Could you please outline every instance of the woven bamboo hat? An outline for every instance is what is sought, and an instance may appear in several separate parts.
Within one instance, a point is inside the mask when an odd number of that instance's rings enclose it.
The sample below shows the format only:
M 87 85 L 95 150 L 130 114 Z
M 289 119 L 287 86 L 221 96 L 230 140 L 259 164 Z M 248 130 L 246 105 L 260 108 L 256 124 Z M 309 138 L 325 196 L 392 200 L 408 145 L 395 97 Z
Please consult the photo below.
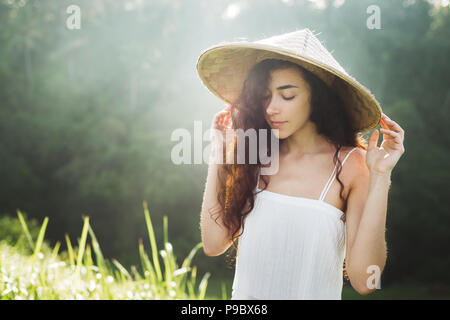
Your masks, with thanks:
M 251 68 L 256 64 L 265 59 L 274 58 L 293 62 L 313 73 L 326 83 L 329 87 L 335 90 L 341 98 L 355 128 L 359 132 L 367 131 L 377 126 L 381 119 L 382 108 L 375 97 L 369 90 L 348 74 L 308 28 L 275 36 L 252 42 L 246 41 L 222 42 L 203 51 L 197 62 L 197 70 L 200 78 L 205 86 L 214 94 L 228 105 L 234 104 L 242 91 L 243 84 Z

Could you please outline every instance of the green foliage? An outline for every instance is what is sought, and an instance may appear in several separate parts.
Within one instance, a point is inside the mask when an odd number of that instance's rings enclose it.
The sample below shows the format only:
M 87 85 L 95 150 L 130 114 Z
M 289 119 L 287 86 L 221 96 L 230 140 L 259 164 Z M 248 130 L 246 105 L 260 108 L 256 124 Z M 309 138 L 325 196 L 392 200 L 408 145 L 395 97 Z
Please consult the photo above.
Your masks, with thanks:
M 27 250 L 31 250 L 35 247 L 30 243 L 31 238 L 37 238 L 39 231 L 39 227 L 38 223 L 36 219 L 28 219 L 26 213 L 22 213 L 19 211 L 17 211 L 19 215 L 20 219 L 15 218 L 5 215 L 0 217 L 0 240 L 11 246 L 15 246 L 19 248 L 23 251 Z M 29 228 L 24 233 L 22 221 L 24 224 L 26 219 L 26 226 Z
M 44 242 L 44 236 L 47 225 L 48 219 L 44 219 L 35 243 L 33 238 L 34 251 L 32 255 L 24 253 L 20 247 L 11 245 L 5 241 L 0 242 L 0 300 L 17 299 L 43 299 L 47 300 L 66 299 L 135 299 L 205 299 L 206 288 L 210 274 L 206 273 L 196 289 L 196 267 L 190 266 L 193 257 L 202 244 L 197 244 L 179 268 L 170 243 L 165 241 L 165 249 L 160 251 L 164 264 L 164 274 L 161 270 L 158 255 L 154 256 L 152 262 L 148 257 L 141 241 L 139 247 L 143 274 L 139 273 L 136 267 L 132 266 L 130 273 L 117 259 L 112 259 L 112 263 L 103 259 L 103 255 L 92 229 L 89 224 L 89 217 L 85 217 L 82 233 L 78 246 L 78 251 L 76 263 L 74 259 L 74 251 L 68 239 L 69 258 L 64 259 L 62 255 L 58 255 L 59 243 L 51 250 Z M 158 251 L 154 237 L 153 228 L 146 203 L 144 203 L 146 221 L 151 241 L 152 252 Z M 27 223 L 22 223 L 23 234 L 29 234 Z M 92 255 L 91 245 L 94 249 L 95 262 Z M 22 217 L 18 210 L 18 216 L 21 221 L 25 221 Z M 88 232 L 92 241 L 88 244 Z M 169 239 L 166 233 L 164 239 Z M 158 277 L 154 276 L 156 269 Z

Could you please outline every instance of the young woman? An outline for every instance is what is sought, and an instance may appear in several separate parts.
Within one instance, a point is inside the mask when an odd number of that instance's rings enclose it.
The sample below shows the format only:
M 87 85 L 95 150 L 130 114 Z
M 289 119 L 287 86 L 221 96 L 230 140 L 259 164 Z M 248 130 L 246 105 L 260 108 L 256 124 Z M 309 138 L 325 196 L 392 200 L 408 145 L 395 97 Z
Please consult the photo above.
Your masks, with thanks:
M 211 256 L 221 255 L 232 245 L 237 251 L 236 271 L 233 283 L 232 299 L 341 299 L 345 259 L 346 276 L 355 290 L 361 294 L 367 294 L 379 287 L 380 276 L 386 261 L 385 230 L 388 192 L 392 170 L 403 153 L 404 130 L 382 113 L 380 132 L 384 134 L 381 146 L 377 146 L 379 132 L 374 129 L 367 143 L 362 137 L 354 116 L 346 104 L 349 100 L 337 90 L 329 86 L 317 72 L 311 72 L 295 61 L 276 58 L 266 58 L 252 64 L 243 83 L 238 97 L 233 105 L 239 112 L 233 116 L 231 106 L 216 114 L 211 127 L 224 135 L 232 115 L 232 129 L 279 129 L 272 132 L 279 141 L 279 150 L 271 150 L 268 143 L 268 152 L 278 157 L 279 169 L 274 175 L 261 175 L 262 163 L 250 164 L 210 163 L 201 213 L 201 229 L 205 255 Z M 213 150 L 223 147 L 220 139 L 212 142 Z M 235 138 L 231 149 L 236 157 L 237 150 Z M 306 36 L 312 37 L 307 29 Z

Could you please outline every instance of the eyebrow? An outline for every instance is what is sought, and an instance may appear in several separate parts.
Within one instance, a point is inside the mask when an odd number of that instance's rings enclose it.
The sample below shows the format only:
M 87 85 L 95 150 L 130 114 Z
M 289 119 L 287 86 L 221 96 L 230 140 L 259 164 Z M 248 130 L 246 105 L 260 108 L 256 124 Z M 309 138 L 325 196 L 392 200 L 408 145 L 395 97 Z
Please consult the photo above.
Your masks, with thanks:
M 276 89 L 278 90 L 282 90 L 290 88 L 298 88 L 297 86 L 291 85 L 283 85 L 285 86 L 281 86 Z

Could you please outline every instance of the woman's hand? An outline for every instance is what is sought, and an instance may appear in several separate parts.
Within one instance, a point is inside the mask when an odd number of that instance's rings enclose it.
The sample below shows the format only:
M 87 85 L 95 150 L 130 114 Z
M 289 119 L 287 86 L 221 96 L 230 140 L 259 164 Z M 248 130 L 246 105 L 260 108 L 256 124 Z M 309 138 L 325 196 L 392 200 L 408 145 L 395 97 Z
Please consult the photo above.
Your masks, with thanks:
M 228 124 L 232 115 L 232 111 L 231 113 L 232 107 L 230 106 L 225 107 L 225 108 L 214 115 L 213 120 L 211 126 L 211 141 L 215 141 L 219 143 L 221 143 L 224 139 L 226 135 L 226 130 L 231 128 L 228 125 Z M 215 136 L 219 133 L 220 137 Z M 217 141 L 220 140 L 222 141 Z
M 392 170 L 402 155 L 406 151 L 403 145 L 404 137 L 404 130 L 395 122 L 388 117 L 383 112 L 382 118 L 380 123 L 382 127 L 380 131 L 374 130 L 370 136 L 368 144 L 368 149 L 366 155 L 366 162 L 371 173 L 382 174 L 390 174 Z M 379 148 L 377 147 L 379 135 L 379 132 L 383 133 L 383 140 Z
M 228 106 L 214 115 L 212 124 L 211 128 L 214 129 L 222 131 L 228 128 L 228 124 L 232 114 L 231 111 L 231 106 Z
M 222 163 L 223 159 L 224 146 L 224 142 L 227 143 L 227 130 L 231 129 L 228 125 L 230 119 L 232 115 L 232 106 L 227 106 L 222 110 L 215 114 L 213 118 L 210 130 L 211 151 L 210 156 L 210 161 L 217 163 Z

